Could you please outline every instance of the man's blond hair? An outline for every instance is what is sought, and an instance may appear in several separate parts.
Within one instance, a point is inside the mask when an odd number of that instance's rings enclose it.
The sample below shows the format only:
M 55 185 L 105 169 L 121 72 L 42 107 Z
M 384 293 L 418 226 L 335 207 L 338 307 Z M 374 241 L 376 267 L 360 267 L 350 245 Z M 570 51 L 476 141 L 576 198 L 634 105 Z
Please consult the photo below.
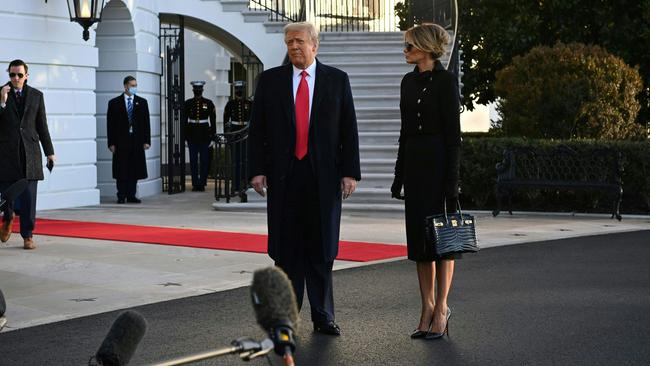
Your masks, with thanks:
M 318 46 L 319 44 L 319 34 L 317 30 L 313 24 L 309 22 L 296 22 L 287 24 L 284 28 L 284 33 L 285 37 L 290 32 L 306 32 L 314 44 Z

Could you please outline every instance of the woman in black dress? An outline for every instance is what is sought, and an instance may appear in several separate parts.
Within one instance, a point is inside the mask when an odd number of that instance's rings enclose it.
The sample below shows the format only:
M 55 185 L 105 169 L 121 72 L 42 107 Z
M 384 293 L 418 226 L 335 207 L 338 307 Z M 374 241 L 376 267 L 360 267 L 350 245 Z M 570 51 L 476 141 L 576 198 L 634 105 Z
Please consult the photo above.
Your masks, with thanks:
M 449 213 L 456 210 L 459 172 L 460 130 L 458 79 L 444 68 L 439 59 L 445 52 L 445 47 L 451 38 L 442 27 L 432 24 L 422 24 L 406 31 L 404 52 L 407 63 L 416 65 L 413 71 L 405 75 L 402 81 L 400 95 L 401 123 L 398 152 L 395 169 L 395 178 L 391 190 L 393 198 L 405 199 L 405 210 L 408 258 L 416 262 L 421 298 L 421 313 L 418 328 L 411 334 L 412 338 L 436 339 L 442 337 L 447 331 L 451 313 L 446 302 L 453 277 L 455 255 L 439 257 L 432 246 L 427 246 L 425 242 L 425 216 L 443 213 L 445 202 Z

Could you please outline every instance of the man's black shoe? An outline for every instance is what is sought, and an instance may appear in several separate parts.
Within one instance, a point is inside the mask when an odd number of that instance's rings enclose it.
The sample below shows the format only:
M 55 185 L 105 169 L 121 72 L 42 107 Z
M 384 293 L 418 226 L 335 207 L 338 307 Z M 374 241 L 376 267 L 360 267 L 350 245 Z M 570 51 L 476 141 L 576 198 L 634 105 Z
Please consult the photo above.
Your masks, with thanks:
M 117 203 L 120 204 L 124 204 L 125 202 L 125 198 L 118 198 Z
M 130 197 L 125 200 L 129 203 L 141 203 L 141 200 L 135 197 Z
M 331 335 L 340 336 L 341 332 L 340 327 L 333 321 L 328 321 L 330 322 L 322 323 L 314 323 L 314 331 L 317 332 L 324 334 Z
M 200 187 L 194 186 L 193 186 L 191 191 L 194 192 L 200 191 L 199 188 Z

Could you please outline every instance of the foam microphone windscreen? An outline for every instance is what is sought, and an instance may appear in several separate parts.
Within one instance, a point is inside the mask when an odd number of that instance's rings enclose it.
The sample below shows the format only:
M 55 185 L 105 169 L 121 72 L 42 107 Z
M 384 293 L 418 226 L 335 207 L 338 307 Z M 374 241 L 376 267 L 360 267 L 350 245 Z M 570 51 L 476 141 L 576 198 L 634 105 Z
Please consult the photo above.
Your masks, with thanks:
M 145 334 L 147 324 L 143 316 L 137 312 L 129 310 L 124 312 L 115 320 L 95 356 L 100 365 L 105 366 L 122 366 L 127 365 L 135 352 L 139 343 Z
M 0 291 L 0 317 L 4 316 L 5 312 L 6 312 L 6 304 L 4 296 L 1 290 Z
M 251 290 L 252 299 L 256 317 L 258 324 L 267 331 L 279 324 L 285 324 L 288 320 L 295 328 L 298 318 L 298 312 L 296 298 L 290 282 L 287 276 L 282 270 L 277 267 L 268 267 L 254 272 Z

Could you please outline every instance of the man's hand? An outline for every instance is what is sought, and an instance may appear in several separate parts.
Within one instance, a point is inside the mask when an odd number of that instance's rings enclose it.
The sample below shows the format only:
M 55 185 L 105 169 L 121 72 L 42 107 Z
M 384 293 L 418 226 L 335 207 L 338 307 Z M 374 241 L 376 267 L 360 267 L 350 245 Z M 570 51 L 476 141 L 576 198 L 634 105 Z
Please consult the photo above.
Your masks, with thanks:
M 144 150 L 148 150 L 150 147 L 150 145 L 145 143 L 144 145 L 143 143 L 143 146 Z
M 251 184 L 254 190 L 263 197 L 265 196 L 265 191 L 263 189 L 267 187 L 267 183 L 266 176 L 262 175 L 254 176 L 251 180 Z
M 115 145 L 111 145 L 110 147 L 109 145 L 109 150 L 114 154 L 116 149 Z
M 354 178 L 350 177 L 343 177 L 341 180 L 341 188 L 343 195 L 343 199 L 345 199 L 349 198 L 356 188 L 357 182 Z
M 50 161 L 54 162 L 52 163 L 56 162 L 56 157 L 53 153 L 52 155 L 47 156 L 47 160 Z
M 9 85 L 4 85 L 0 91 L 0 103 L 4 105 L 5 105 L 7 101 L 9 92 L 11 90 L 11 86 Z

